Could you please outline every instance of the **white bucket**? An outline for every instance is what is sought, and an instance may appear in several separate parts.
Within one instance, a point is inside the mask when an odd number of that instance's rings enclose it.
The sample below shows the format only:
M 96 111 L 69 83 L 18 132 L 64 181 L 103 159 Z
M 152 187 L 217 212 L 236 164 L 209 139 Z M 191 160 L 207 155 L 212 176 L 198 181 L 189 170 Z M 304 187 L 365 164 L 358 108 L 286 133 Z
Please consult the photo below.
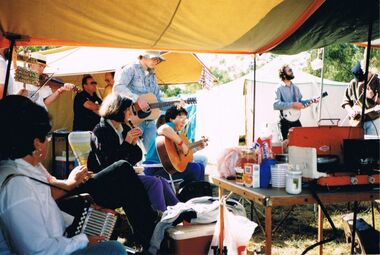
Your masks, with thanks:
M 290 169 L 286 171 L 286 192 L 290 194 L 300 194 L 302 190 L 302 171 L 298 170 L 292 170 Z

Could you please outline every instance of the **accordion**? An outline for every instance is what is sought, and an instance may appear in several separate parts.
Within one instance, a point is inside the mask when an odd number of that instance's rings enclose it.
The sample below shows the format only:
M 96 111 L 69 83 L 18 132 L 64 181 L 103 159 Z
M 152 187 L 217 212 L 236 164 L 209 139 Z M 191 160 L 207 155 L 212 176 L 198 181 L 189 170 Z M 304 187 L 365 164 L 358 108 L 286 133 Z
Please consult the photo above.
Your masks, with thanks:
M 71 228 L 66 230 L 68 237 L 74 236 L 83 233 L 88 235 L 99 236 L 104 236 L 108 240 L 113 239 L 113 231 L 115 227 L 118 218 L 116 212 L 112 210 L 108 209 L 97 209 L 92 205 L 89 207 L 84 209 L 82 215 L 78 218 L 74 222 L 70 227 Z
M 95 205 L 91 197 L 87 194 L 83 195 L 76 195 L 68 198 L 58 203 L 61 210 L 69 214 L 74 216 L 74 221 L 70 226 L 66 228 L 65 234 L 68 238 L 82 233 L 89 235 L 98 236 L 104 236 L 108 240 L 116 239 L 118 235 L 117 231 L 115 231 L 117 224 L 120 224 L 118 213 L 110 209 L 99 208 L 99 207 Z

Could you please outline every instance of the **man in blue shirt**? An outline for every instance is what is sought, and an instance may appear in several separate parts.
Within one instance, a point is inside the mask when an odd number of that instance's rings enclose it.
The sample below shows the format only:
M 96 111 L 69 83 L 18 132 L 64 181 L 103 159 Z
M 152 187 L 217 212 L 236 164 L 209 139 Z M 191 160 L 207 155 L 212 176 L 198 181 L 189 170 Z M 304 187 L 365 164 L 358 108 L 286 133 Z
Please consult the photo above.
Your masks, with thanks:
M 274 110 L 280 110 L 280 127 L 283 139 L 286 140 L 288 136 L 288 132 L 290 128 L 295 127 L 302 127 L 300 120 L 293 121 L 289 121 L 285 119 L 283 114 L 283 110 L 290 109 L 295 109 L 299 110 L 304 108 L 304 105 L 302 101 L 302 96 L 299 88 L 290 80 L 294 79 L 294 75 L 292 69 L 286 64 L 279 69 L 279 76 L 282 81 L 282 83 L 277 87 L 276 92 L 276 97 L 275 101 L 273 105 Z
M 154 68 L 161 62 L 165 60 L 158 51 L 147 51 L 138 57 L 138 63 L 124 67 L 120 72 L 116 72 L 115 77 L 115 83 L 113 89 L 113 91 L 130 97 L 134 102 L 136 102 L 143 111 L 148 111 L 149 109 L 148 101 L 138 96 L 149 93 L 153 93 L 156 97 L 158 101 L 161 101 L 160 92 L 156 79 Z M 139 126 L 143 132 L 142 136 L 144 146 L 147 150 L 150 142 L 154 138 L 156 131 L 155 121 L 145 120 Z

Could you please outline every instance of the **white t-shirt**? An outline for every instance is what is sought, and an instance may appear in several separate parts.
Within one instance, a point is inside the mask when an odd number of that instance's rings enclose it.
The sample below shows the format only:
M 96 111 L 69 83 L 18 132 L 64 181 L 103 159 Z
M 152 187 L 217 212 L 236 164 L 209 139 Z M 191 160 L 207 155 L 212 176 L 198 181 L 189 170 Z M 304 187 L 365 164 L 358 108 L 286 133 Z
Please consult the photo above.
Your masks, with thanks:
M 5 84 L 6 73 L 7 65 L 5 59 L 0 54 L 0 84 Z M 10 74 L 8 85 L 8 90 L 7 88 L 8 94 L 9 95 L 13 94 L 15 93 L 13 89 L 14 83 L 14 79 L 12 74 Z
M 47 108 L 43 100 L 52 94 L 53 94 L 52 90 L 51 89 L 48 85 L 46 85 L 42 87 L 35 86 L 30 84 L 26 84 L 26 89 L 28 92 L 28 96 L 26 96 L 34 102 L 46 108 L 47 110 Z M 16 81 L 14 86 L 17 91 L 23 88 L 23 83 Z

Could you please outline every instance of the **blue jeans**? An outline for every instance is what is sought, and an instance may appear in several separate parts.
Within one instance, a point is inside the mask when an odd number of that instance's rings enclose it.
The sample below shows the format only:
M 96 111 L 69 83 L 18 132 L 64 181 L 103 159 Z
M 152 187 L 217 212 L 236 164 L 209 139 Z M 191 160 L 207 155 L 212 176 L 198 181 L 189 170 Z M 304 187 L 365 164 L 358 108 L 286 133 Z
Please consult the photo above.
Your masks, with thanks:
M 98 243 L 97 243 L 93 245 L 77 251 L 71 254 L 74 255 L 105 255 L 103 254 L 112 255 L 125 255 L 129 254 L 126 251 L 124 246 L 120 243 L 116 241 L 106 241 Z
M 146 151 L 148 150 L 150 142 L 153 140 L 151 139 L 155 139 L 156 133 L 156 122 L 154 121 L 143 121 L 139 126 L 142 130 L 143 131 L 142 140 Z
M 366 135 L 380 136 L 380 117 L 374 120 L 365 121 L 363 127 L 365 136 Z

